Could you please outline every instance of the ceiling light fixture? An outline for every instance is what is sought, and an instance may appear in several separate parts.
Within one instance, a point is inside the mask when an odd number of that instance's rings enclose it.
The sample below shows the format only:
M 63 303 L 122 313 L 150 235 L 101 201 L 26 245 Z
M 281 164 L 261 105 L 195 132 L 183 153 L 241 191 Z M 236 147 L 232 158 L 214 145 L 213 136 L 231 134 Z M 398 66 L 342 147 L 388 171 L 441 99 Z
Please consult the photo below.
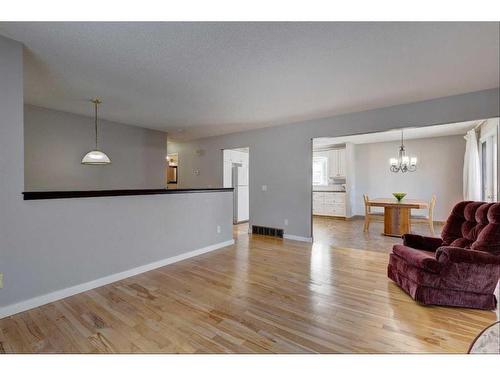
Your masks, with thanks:
M 95 149 L 88 152 L 82 159 L 81 163 L 85 165 L 106 165 L 111 163 L 110 158 L 103 152 L 99 150 L 98 145 L 98 105 L 102 103 L 98 98 L 90 100 L 94 104 L 95 114 Z
M 406 155 L 406 151 L 403 140 L 403 130 L 401 130 L 401 144 L 399 148 L 398 158 L 390 158 L 390 170 L 395 173 L 400 172 L 404 173 L 408 172 L 412 172 L 416 171 L 417 167 L 417 157 L 410 157 Z

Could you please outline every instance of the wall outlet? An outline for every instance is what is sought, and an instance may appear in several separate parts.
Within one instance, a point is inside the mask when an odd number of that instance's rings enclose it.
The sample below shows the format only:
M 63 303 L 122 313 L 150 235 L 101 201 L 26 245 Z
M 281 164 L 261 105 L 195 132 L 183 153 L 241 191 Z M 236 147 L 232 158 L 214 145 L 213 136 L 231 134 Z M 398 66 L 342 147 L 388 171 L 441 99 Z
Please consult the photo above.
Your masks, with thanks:
M 284 219 L 284 225 L 287 226 L 288 226 L 289 222 L 288 219 Z
M 261 191 L 267 191 L 267 185 L 262 185 L 261 189 L 263 190 Z
M 4 288 L 3 287 L 3 273 L 0 273 L 0 289 Z
M 219 225 L 217 225 L 217 233 L 220 234 L 221 232 L 221 226 Z

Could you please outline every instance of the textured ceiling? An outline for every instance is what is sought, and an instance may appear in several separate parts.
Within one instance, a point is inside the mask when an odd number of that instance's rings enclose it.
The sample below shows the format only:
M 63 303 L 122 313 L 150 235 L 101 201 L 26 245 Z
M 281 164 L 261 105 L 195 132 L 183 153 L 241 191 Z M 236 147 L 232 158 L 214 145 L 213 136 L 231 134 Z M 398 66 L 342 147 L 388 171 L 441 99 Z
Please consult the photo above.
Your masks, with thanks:
M 476 121 L 470 121 L 458 123 L 408 128 L 404 128 L 404 139 L 417 139 L 438 137 L 458 135 L 465 135 L 468 131 L 483 121 L 479 119 Z M 401 129 L 394 130 L 341 137 L 327 137 L 315 138 L 313 141 L 313 148 L 322 148 L 334 145 L 346 143 L 360 144 L 399 141 L 401 140 Z M 494 120 L 498 122 L 498 117 Z
M 226 133 L 423 100 L 491 88 L 499 87 L 499 23 L 491 23 L 178 23 L 4 23 L 0 24 L 0 34 L 25 43 L 25 101 L 31 104 L 81 114 L 92 115 L 92 107 L 85 100 L 98 95 L 103 99 L 101 113 L 104 119 L 168 131 L 173 138 L 186 139 Z

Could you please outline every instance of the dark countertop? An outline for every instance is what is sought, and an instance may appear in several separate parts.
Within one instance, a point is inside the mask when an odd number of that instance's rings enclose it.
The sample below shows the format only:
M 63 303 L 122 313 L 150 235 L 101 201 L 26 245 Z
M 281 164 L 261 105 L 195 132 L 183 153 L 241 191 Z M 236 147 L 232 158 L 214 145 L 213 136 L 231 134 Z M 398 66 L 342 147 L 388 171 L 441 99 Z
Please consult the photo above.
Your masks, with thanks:
M 28 192 L 23 192 L 23 200 L 30 200 L 53 199 L 74 198 L 105 197 L 116 196 L 152 195 L 165 194 L 205 193 L 216 192 L 232 192 L 234 188 L 188 188 L 186 189 L 148 189 L 100 190 L 70 191 L 50 191 Z

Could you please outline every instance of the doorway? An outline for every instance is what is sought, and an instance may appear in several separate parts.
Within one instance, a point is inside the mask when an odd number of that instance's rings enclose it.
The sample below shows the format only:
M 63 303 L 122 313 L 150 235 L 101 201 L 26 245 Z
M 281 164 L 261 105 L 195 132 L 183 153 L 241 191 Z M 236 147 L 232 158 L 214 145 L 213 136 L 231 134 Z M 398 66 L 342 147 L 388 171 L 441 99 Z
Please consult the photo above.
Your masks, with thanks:
M 479 174 L 474 186 L 478 196 L 472 200 L 499 202 L 499 118 L 492 118 L 456 123 L 395 129 L 389 131 L 334 137 L 322 137 L 312 139 L 311 172 L 312 195 L 311 200 L 312 217 L 311 224 L 314 241 L 339 247 L 353 247 L 370 250 L 385 251 L 400 239 L 391 236 L 410 232 L 433 237 L 439 236 L 441 230 L 455 204 L 463 200 L 467 200 L 464 179 L 465 168 L 464 159 L 466 144 L 464 136 L 474 129 L 477 136 L 477 148 L 474 156 Z M 391 209 L 384 208 L 396 205 L 400 207 L 411 206 L 403 215 L 391 216 Z M 398 202 L 396 196 L 402 196 Z
M 167 188 L 172 189 L 176 189 L 178 186 L 178 172 L 179 158 L 178 153 L 171 153 L 167 155 L 167 171 L 166 175 L 167 179 Z
M 223 187 L 230 187 L 234 188 L 233 201 L 233 224 L 241 226 L 249 221 L 249 147 L 242 147 L 244 148 L 226 149 L 223 150 Z

